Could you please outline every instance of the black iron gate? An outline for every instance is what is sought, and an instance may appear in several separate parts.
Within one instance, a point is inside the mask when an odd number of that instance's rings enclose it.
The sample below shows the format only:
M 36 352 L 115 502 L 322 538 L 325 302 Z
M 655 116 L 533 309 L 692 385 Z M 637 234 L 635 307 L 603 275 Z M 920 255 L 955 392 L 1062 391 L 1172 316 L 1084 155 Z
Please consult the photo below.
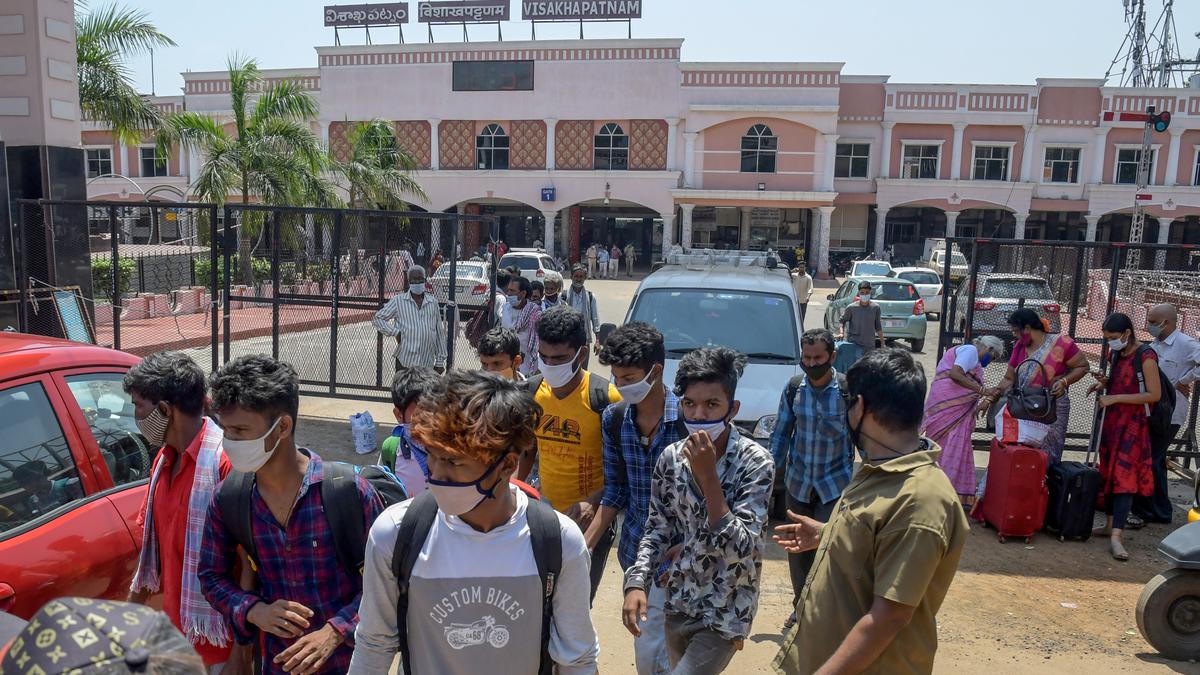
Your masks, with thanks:
M 943 270 L 943 314 L 939 320 L 938 359 L 951 347 L 981 335 L 995 335 L 1005 341 L 1011 355 L 1013 337 L 1007 323 L 1010 313 L 1023 306 L 1036 310 L 1049 326 L 1050 332 L 1069 336 L 1089 359 L 1092 370 L 1105 371 L 1108 354 L 1100 326 L 1108 315 L 1120 311 L 1130 316 L 1143 342 L 1151 339 L 1144 331 L 1147 311 L 1156 303 L 1172 303 L 1180 309 L 1179 331 L 1195 336 L 1200 327 L 1200 247 L 1185 245 L 1129 244 L 1108 242 L 1036 241 L 960 238 L 946 240 L 969 259 L 968 273 L 960 279 L 953 278 L 949 255 Z M 1097 423 L 1095 398 L 1085 396 L 1091 377 L 1071 387 L 1071 410 L 1067 436 L 1067 450 L 1085 451 Z M 1194 458 L 1200 458 L 1195 433 L 1199 397 L 1192 396 L 1188 421 L 1169 453 L 1189 465 Z M 986 443 L 992 435 L 985 420 L 976 428 L 976 443 Z M 994 385 L 1004 376 L 1004 368 L 991 368 L 986 371 L 987 385 Z
M 296 366 L 305 395 L 388 400 L 396 343 L 373 328 L 374 314 L 397 294 L 407 290 L 407 271 L 414 265 L 424 266 L 446 326 L 446 367 L 478 367 L 477 357 L 464 338 L 464 324 L 480 310 L 494 316 L 496 261 L 456 260 L 453 253 L 467 232 L 483 242 L 498 240 L 495 221 L 491 216 L 232 204 L 114 202 L 20 201 L 16 242 L 19 288 L 14 297 L 0 299 L 13 305 L 19 330 L 88 340 L 143 356 L 162 349 L 184 349 L 214 369 L 234 357 L 264 352 Z M 61 285 L 54 272 L 53 253 L 45 244 L 54 237 L 40 236 L 58 226 L 86 221 L 90 243 L 90 284 Z M 77 299 L 78 321 L 63 316 L 63 297 Z

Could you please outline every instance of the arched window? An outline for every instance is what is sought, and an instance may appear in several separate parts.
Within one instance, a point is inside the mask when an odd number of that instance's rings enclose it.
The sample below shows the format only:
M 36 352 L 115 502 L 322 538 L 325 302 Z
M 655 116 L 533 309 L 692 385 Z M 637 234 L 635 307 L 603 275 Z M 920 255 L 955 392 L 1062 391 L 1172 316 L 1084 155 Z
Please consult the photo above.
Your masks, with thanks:
M 778 140 L 769 127 L 763 124 L 755 124 L 749 130 L 746 135 L 742 137 L 741 146 L 741 172 L 750 173 L 774 173 L 776 169 L 776 154 L 778 146 Z
M 618 123 L 606 123 L 594 139 L 594 169 L 599 170 L 624 170 L 628 169 L 629 138 Z
M 488 124 L 477 138 L 476 148 L 477 160 L 477 168 L 483 170 L 498 170 L 509 169 L 509 152 L 510 140 L 504 129 L 498 124 Z

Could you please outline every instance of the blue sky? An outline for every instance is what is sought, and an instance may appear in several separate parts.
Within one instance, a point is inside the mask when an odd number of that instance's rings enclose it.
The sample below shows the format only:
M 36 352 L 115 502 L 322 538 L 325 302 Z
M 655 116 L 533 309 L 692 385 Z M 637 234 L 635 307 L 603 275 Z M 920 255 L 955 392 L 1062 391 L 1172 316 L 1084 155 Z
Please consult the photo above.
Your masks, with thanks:
M 1122 0 L 772 0 L 644 0 L 643 18 L 633 23 L 634 38 L 684 37 L 683 59 L 694 61 L 844 61 L 846 74 L 889 74 L 894 82 L 931 82 L 1032 84 L 1036 77 L 1102 77 L 1119 48 L 1126 30 Z M 178 94 L 182 85 L 181 70 L 221 70 L 229 53 L 237 51 L 257 58 L 263 68 L 316 66 L 315 46 L 333 44 L 333 30 L 323 27 L 322 8 L 327 2 L 314 0 L 125 0 L 125 4 L 146 10 L 156 24 L 180 44 L 155 54 L 156 88 L 160 95 Z M 1176 22 L 1185 57 L 1194 56 L 1200 45 L 1200 1 L 1177 1 Z M 578 25 L 540 25 L 538 39 L 577 37 Z M 596 24 L 585 27 L 587 37 L 625 37 L 624 24 Z M 141 90 L 150 91 L 150 59 L 143 57 L 129 63 Z M 416 0 L 410 0 L 411 22 L 404 29 L 408 42 L 426 41 L 425 25 L 415 23 Z M 502 26 L 505 39 L 529 40 L 530 24 L 514 20 Z M 461 28 L 448 26 L 434 30 L 438 42 L 461 41 Z M 495 40 L 495 27 L 472 27 L 472 41 Z M 373 32 L 376 43 L 397 41 L 392 29 Z M 361 44 L 362 30 L 343 32 L 343 44 Z M 1147 0 L 1156 19 L 1161 0 Z M 520 16 L 519 0 L 512 0 L 512 16 Z M 107 4 L 102 0 L 92 0 L 93 7 Z

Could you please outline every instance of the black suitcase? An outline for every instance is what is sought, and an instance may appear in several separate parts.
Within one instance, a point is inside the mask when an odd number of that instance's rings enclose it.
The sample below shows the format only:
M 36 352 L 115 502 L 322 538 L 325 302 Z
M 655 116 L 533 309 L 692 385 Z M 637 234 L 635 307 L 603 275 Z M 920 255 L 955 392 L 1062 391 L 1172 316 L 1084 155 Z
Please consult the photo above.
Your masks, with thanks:
M 1045 521 L 1045 528 L 1058 534 L 1060 541 L 1070 538 L 1086 541 L 1091 537 L 1094 525 L 1095 505 L 1101 485 L 1101 475 L 1095 467 L 1081 462 L 1063 461 L 1049 467 L 1047 478 L 1049 493 L 1049 503 Z

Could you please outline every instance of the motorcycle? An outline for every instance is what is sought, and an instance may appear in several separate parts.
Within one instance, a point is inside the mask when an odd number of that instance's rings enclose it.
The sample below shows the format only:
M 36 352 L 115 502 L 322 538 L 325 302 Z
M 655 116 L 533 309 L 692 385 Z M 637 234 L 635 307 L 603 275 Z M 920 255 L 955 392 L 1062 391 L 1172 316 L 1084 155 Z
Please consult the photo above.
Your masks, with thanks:
M 1167 658 L 1184 661 L 1200 659 L 1200 471 L 1194 482 L 1194 503 L 1187 516 L 1187 523 L 1164 538 L 1157 549 L 1171 562 L 1171 568 L 1157 575 L 1146 584 L 1137 602 L 1135 616 L 1140 633 L 1153 648 Z
M 452 623 L 444 629 L 448 644 L 455 650 L 460 650 L 466 647 L 480 645 L 486 642 L 496 649 L 503 648 L 508 642 L 510 637 L 508 629 L 501 625 L 496 625 L 495 620 L 492 616 L 486 616 L 472 624 L 462 624 Z

